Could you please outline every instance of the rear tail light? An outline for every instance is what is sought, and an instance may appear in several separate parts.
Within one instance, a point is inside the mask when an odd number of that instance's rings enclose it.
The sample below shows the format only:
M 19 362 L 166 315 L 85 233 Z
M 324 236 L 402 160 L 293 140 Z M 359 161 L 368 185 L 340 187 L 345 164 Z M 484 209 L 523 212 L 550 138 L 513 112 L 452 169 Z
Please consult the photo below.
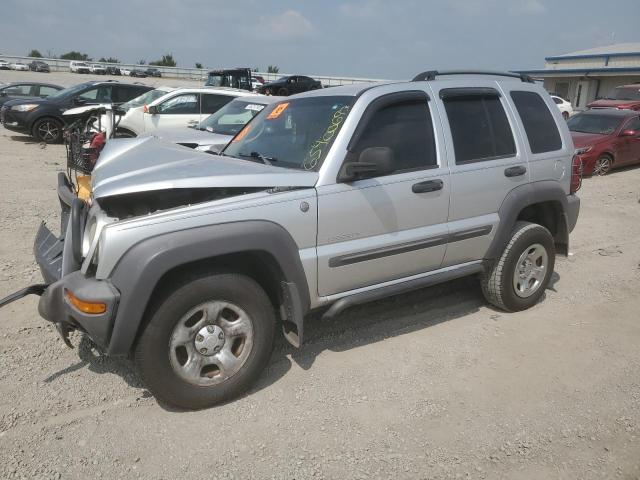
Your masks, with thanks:
M 581 159 L 578 155 L 574 155 L 572 161 L 571 174 L 570 189 L 570 193 L 573 194 L 577 192 L 581 187 L 582 182 L 583 166 Z

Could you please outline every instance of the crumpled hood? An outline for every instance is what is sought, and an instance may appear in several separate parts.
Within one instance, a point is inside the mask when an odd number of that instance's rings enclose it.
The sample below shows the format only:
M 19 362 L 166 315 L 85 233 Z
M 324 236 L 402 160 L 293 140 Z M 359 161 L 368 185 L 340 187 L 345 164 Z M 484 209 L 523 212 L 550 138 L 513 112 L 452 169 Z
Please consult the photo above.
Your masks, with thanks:
M 291 187 L 314 187 L 318 178 L 317 172 L 308 172 L 265 165 L 251 161 L 203 153 L 151 137 L 124 139 L 113 139 L 107 142 L 92 173 L 93 194 L 96 198 L 140 192 L 174 189 L 223 188 L 244 187 L 248 188 Z
M 194 145 L 201 147 L 216 145 L 226 145 L 233 137 L 230 135 L 224 135 L 207 131 L 200 130 L 193 128 L 182 127 L 178 128 L 174 128 L 158 129 L 140 137 L 143 138 L 150 136 L 173 143 L 180 144 L 190 144 L 186 146 L 194 148 Z

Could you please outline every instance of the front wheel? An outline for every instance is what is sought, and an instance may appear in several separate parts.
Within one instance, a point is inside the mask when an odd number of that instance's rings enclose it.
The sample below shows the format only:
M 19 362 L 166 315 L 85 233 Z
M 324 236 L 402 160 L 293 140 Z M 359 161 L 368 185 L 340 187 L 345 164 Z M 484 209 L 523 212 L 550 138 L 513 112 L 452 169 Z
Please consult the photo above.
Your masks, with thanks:
M 555 247 L 552 235 L 545 227 L 532 223 L 519 221 L 512 231 L 510 239 L 501 256 L 490 269 L 482 275 L 481 280 L 483 293 L 488 302 L 505 311 L 518 311 L 527 309 L 536 304 L 544 293 L 553 272 L 555 263 Z
M 169 404 L 188 409 L 206 408 L 238 396 L 254 383 L 268 362 L 272 350 L 275 328 L 275 317 L 272 305 L 264 290 L 252 279 L 243 275 L 226 273 L 196 277 L 184 281 L 154 308 L 149 322 L 136 347 L 135 361 L 144 383 L 157 398 Z
M 48 143 L 60 143 L 62 139 L 62 123 L 52 118 L 44 118 L 36 121 L 33 127 L 33 135 L 38 141 Z
M 593 174 L 596 175 L 603 176 L 609 173 L 612 167 L 613 162 L 611 158 L 607 155 L 603 155 L 597 159 L 594 167 Z

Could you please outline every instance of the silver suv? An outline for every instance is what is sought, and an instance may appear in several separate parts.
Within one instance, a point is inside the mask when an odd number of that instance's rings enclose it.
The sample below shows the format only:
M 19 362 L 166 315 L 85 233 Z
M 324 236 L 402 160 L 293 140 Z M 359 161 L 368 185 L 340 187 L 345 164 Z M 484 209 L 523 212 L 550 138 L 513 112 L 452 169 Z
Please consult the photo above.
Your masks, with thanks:
M 524 75 L 490 72 L 425 72 L 409 82 L 345 86 L 308 92 L 266 106 L 216 157 L 152 138 L 114 140 L 108 143 L 93 174 L 92 204 L 71 198 L 63 177 L 58 194 L 72 206 L 62 242 L 43 225 L 36 240 L 35 254 L 47 284 L 25 293 L 43 293 L 38 308 L 44 318 L 55 323 L 66 342 L 69 329 L 82 330 L 111 355 L 133 355 L 139 372 L 148 388 L 165 402 L 188 408 L 204 408 L 235 397 L 252 385 L 268 362 L 277 325 L 281 325 L 287 339 L 298 348 L 303 343 L 305 315 L 320 308 L 332 318 L 351 306 L 469 275 L 478 275 L 487 301 L 506 312 L 527 309 L 540 300 L 552 274 L 556 253 L 565 254 L 579 212 L 579 172 L 572 167 L 573 145 L 566 123 L 548 94 Z

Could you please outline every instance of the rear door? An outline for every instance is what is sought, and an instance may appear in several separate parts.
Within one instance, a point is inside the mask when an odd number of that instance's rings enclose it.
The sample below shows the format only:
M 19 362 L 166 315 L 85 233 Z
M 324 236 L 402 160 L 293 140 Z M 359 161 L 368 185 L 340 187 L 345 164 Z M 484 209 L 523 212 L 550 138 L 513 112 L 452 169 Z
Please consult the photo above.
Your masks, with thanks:
M 157 113 L 153 114 L 147 113 L 144 114 L 145 131 L 152 131 L 161 128 L 165 128 L 186 127 L 200 121 L 200 94 L 191 92 L 189 93 L 184 93 L 179 93 L 165 100 L 157 105 Z
M 439 150 L 442 142 L 438 123 L 433 121 L 433 108 L 426 93 L 420 90 L 385 94 L 372 101 L 363 115 L 353 137 L 356 141 L 348 157 L 356 159 L 363 150 L 370 147 L 389 147 L 393 152 L 395 169 L 391 174 L 344 183 L 318 186 L 318 291 L 320 296 L 326 296 L 430 271 L 440 267 L 446 248 L 450 186 L 448 169 Z
M 503 97 L 495 81 L 480 80 L 470 86 L 469 82 L 451 81 L 433 83 L 435 99 L 444 121 L 448 160 L 451 170 L 451 199 L 448 218 L 449 234 L 449 243 L 443 263 L 444 267 L 482 259 L 490 244 L 499 221 L 498 210 L 510 190 L 529 181 L 530 175 L 526 156 L 523 152 L 523 146 L 516 141 L 515 124 L 507 102 Z
M 201 109 L 200 114 L 199 121 L 193 124 L 194 125 L 198 123 L 206 118 L 210 115 L 216 112 L 235 98 L 234 96 L 230 95 L 226 95 L 211 93 L 202 93 L 201 96 Z

